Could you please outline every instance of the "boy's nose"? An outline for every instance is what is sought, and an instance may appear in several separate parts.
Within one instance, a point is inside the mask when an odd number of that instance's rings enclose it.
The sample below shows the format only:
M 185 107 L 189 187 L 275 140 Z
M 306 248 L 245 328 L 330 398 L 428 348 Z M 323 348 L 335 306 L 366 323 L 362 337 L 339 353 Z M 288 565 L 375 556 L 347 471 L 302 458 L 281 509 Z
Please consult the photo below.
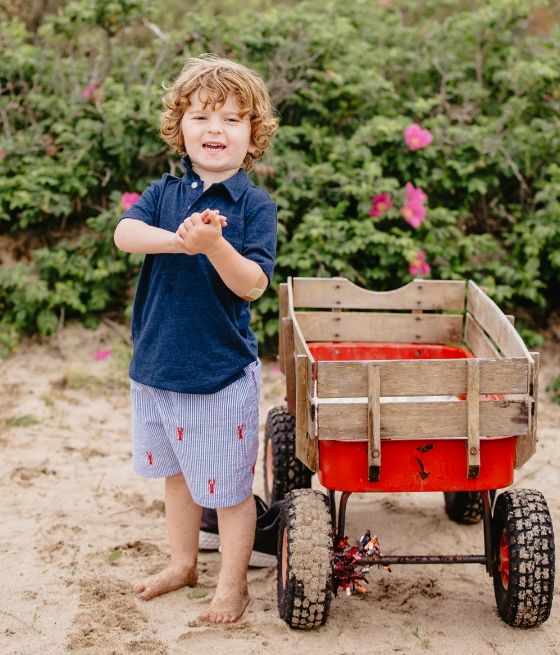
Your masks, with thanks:
M 221 122 L 219 119 L 211 119 L 208 124 L 208 131 L 214 133 L 219 133 L 223 130 Z

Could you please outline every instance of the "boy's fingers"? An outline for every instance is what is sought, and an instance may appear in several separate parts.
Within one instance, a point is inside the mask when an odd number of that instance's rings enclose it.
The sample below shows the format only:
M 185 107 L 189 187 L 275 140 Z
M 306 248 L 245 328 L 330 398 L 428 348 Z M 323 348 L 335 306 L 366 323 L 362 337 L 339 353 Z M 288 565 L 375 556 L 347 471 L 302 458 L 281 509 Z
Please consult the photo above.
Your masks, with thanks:
M 205 224 L 209 224 L 211 221 L 212 217 L 216 216 L 219 214 L 219 210 L 214 210 L 206 209 L 201 215 L 202 219 Z

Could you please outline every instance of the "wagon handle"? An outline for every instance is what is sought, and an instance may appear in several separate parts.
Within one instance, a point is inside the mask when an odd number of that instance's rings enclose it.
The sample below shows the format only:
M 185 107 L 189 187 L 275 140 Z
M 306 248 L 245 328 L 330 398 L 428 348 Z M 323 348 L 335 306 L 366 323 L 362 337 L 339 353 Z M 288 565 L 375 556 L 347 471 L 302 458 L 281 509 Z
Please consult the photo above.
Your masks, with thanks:
M 376 363 L 368 364 L 368 479 L 371 483 L 379 481 L 381 462 L 381 442 L 380 419 L 380 365 Z
M 479 415 L 480 411 L 480 364 L 478 359 L 467 359 L 467 421 L 468 425 L 467 438 L 467 475 L 468 479 L 473 479 L 478 478 L 480 469 L 480 419 Z

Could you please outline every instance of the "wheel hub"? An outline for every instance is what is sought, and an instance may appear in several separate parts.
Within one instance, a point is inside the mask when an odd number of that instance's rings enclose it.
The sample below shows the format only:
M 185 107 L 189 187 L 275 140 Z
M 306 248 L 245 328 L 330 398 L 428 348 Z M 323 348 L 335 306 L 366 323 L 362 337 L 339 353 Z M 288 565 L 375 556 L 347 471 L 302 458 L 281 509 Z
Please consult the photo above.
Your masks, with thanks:
M 499 550 L 499 561 L 498 566 L 503 587 L 507 590 L 509 585 L 509 546 L 507 530 L 504 528 L 501 535 Z

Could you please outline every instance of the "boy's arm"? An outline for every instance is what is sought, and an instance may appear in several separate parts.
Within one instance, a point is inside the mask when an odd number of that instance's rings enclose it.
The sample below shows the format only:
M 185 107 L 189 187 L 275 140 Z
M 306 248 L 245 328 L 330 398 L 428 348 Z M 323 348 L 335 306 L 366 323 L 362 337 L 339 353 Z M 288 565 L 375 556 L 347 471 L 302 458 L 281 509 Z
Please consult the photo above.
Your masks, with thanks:
M 201 214 L 195 213 L 184 221 L 178 230 L 177 234 L 181 241 L 184 253 L 191 254 L 200 253 L 206 255 L 225 285 L 234 293 L 245 300 L 250 301 L 255 300 L 263 294 L 268 285 L 268 279 L 259 264 L 245 257 L 235 250 L 233 246 L 223 238 L 222 233 L 221 217 L 214 211 L 206 210 Z
M 184 252 L 177 234 L 164 229 L 149 225 L 140 220 L 129 218 L 124 218 L 118 224 L 114 234 L 114 240 L 116 247 L 125 252 L 145 254 L 176 253 Z
M 207 256 L 226 286 L 235 294 L 247 301 L 254 301 L 262 295 L 268 286 L 268 278 L 257 263 L 244 257 L 236 251 L 234 247 L 222 237 L 215 249 L 209 252 Z

